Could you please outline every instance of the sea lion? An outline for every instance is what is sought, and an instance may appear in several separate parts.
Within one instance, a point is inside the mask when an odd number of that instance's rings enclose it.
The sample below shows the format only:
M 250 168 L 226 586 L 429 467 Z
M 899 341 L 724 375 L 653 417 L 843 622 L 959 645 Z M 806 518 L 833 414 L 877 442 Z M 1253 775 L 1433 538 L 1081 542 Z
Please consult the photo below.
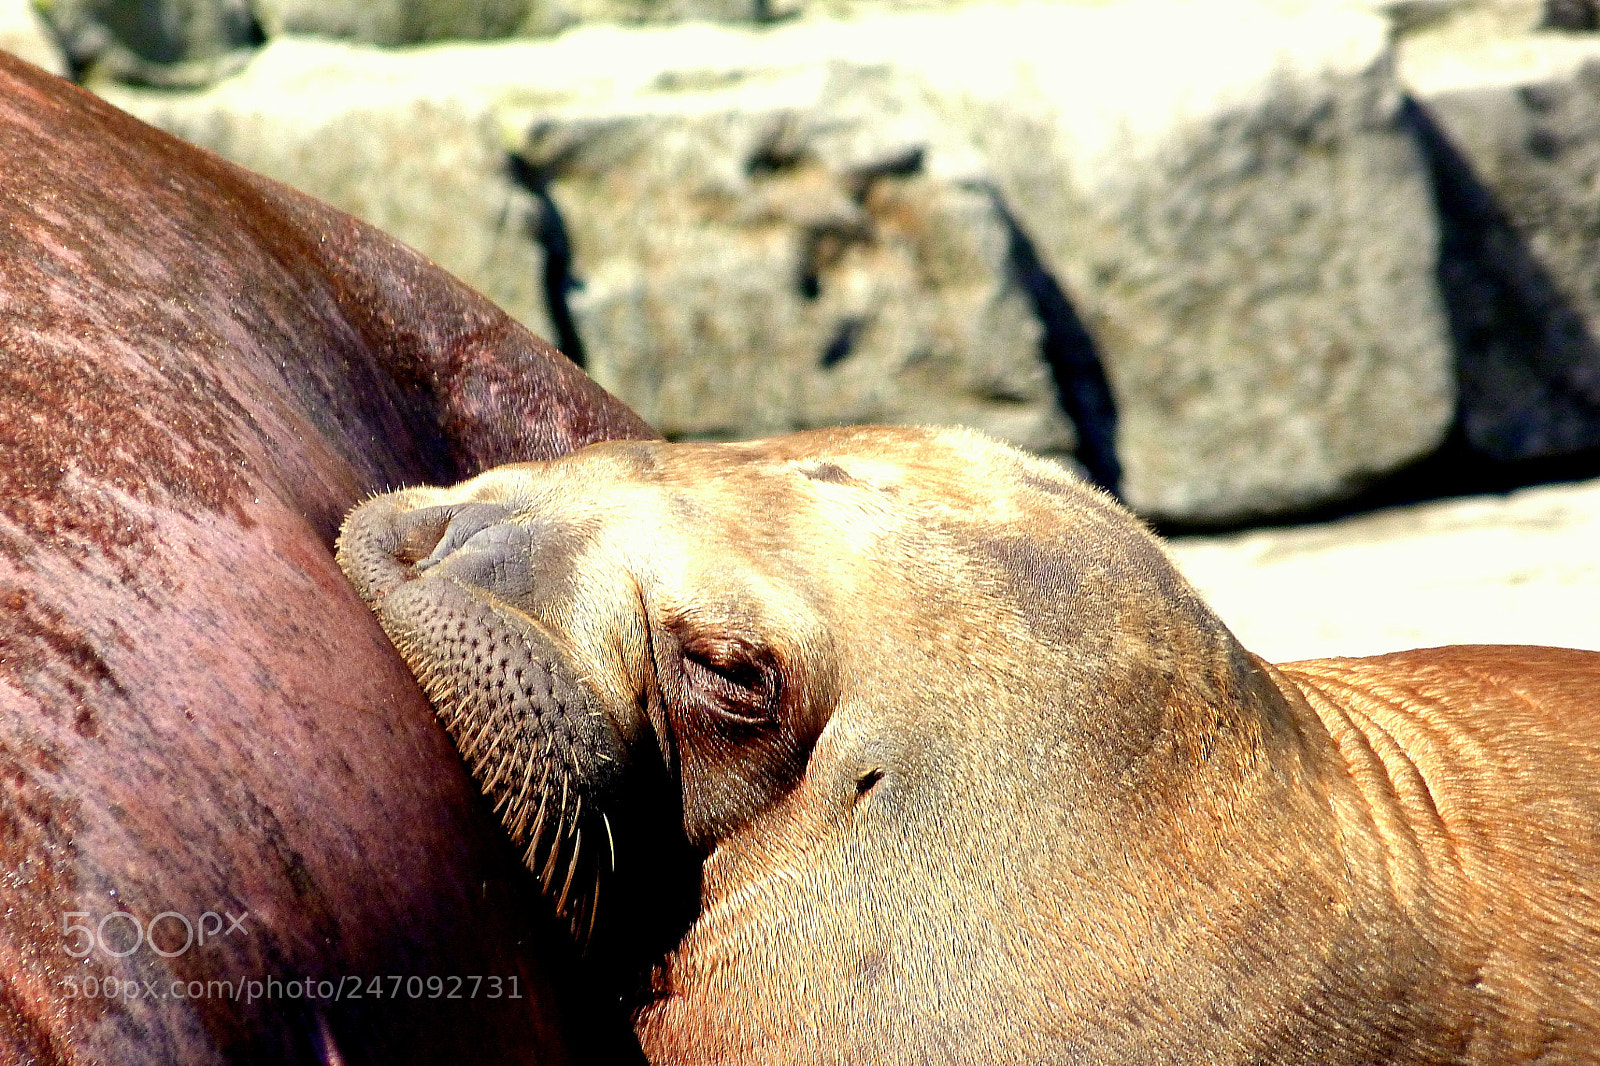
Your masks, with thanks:
M 652 432 L 557 353 L 422 258 L 352 218 L 150 128 L 62 80 L 0 54 L 0 645 L 0 1063 L 566 1062 L 565 1046 L 602 1028 L 559 1015 L 559 992 L 571 983 L 564 940 L 528 920 L 529 885 L 413 680 L 333 563 L 332 541 L 344 512 L 376 491 L 429 479 L 450 480 L 510 459 L 554 456 L 595 439 Z
M 587 930 L 689 881 L 694 906 L 652 963 L 634 1023 L 652 1063 L 1486 1063 L 1598 1061 L 1600 1032 L 1600 654 L 1545 648 L 1455 648 L 1273 667 L 1247 652 L 1200 600 L 1137 518 L 1060 468 L 962 430 L 829 429 L 747 444 L 601 443 L 556 461 L 506 466 L 451 488 L 415 488 L 369 501 L 346 521 L 338 559 L 428 691 L 475 772 L 567 914 Z M 666 872 L 632 859 L 641 814 L 669 824 L 695 862 Z

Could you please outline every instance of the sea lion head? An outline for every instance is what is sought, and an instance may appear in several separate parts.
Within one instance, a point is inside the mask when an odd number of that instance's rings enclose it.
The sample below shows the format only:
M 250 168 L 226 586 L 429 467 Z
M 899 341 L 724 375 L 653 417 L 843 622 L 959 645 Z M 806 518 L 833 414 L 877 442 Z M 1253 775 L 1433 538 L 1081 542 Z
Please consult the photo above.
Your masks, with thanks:
M 1236 1003 L 1247 987 L 1313 971 L 1321 944 L 1301 911 L 1344 907 L 1296 722 L 1264 665 L 1244 651 L 1186 584 L 1136 518 L 1062 468 L 963 430 L 856 428 L 735 444 L 601 443 L 555 461 L 503 466 L 449 489 L 415 488 L 371 500 L 347 520 L 339 559 L 421 682 L 560 910 L 584 933 L 683 893 L 689 903 L 656 962 L 637 1026 L 652 1059 L 735 1062 L 872 1061 L 899 1046 L 906 1061 L 1061 1061 L 1118 1048 L 1149 1053 L 1157 1029 L 1179 1041 L 1251 1010 Z M 1249 923 L 1261 951 L 1196 967 L 1184 956 L 1210 935 Z

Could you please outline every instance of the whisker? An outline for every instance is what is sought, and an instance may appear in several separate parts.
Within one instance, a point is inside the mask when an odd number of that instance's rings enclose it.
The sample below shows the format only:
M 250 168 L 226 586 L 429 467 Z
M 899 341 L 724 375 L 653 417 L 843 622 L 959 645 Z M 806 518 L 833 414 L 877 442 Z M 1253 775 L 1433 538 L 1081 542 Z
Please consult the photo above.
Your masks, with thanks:
M 554 836 L 555 840 L 560 840 L 566 833 L 567 805 L 570 778 L 563 770 L 562 775 L 562 788 L 559 812 L 559 819 Z
M 566 814 L 565 808 L 568 791 L 568 778 L 563 771 L 562 778 L 562 791 L 560 817 L 556 830 L 551 839 L 551 843 L 545 867 L 541 874 L 541 879 L 544 891 L 548 894 L 555 872 L 558 858 L 561 852 L 560 843 L 564 834 Z
M 581 827 L 576 833 L 574 839 L 574 845 L 569 859 L 567 872 L 556 907 L 558 913 L 564 913 L 567 897 L 577 868 L 581 847 Z
M 599 870 L 596 868 L 593 886 L 590 894 L 589 909 L 589 919 L 587 929 L 583 941 L 585 947 L 592 941 L 598 909 L 598 900 L 601 882 Z
M 507 826 L 513 840 L 520 840 L 527 823 L 530 805 L 528 801 L 530 784 L 536 763 L 536 759 L 528 758 L 525 762 L 525 771 L 517 794 L 517 805 L 515 823 Z
M 547 760 L 544 764 L 544 773 L 541 778 L 538 788 L 540 799 L 537 813 L 531 833 L 532 840 L 536 845 L 542 833 L 547 812 L 547 801 L 549 797 L 549 791 L 547 787 L 551 766 Z

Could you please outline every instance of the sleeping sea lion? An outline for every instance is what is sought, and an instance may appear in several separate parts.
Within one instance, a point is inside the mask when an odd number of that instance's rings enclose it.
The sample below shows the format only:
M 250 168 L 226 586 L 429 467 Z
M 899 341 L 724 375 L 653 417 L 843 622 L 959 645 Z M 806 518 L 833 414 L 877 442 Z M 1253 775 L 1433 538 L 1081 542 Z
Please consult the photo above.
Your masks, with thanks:
M 602 443 L 550 462 L 503 466 L 451 488 L 417 488 L 373 499 L 346 520 L 338 559 L 418 677 L 556 905 L 583 937 L 688 892 L 646 944 L 635 1027 L 653 1063 L 1279 1064 L 1600 1062 L 1600 654 L 1547 648 L 1461 647 L 1273 667 L 1246 651 L 1195 594 L 1137 518 L 1058 467 L 964 431 L 866 428 L 816 431 L 749 444 Z

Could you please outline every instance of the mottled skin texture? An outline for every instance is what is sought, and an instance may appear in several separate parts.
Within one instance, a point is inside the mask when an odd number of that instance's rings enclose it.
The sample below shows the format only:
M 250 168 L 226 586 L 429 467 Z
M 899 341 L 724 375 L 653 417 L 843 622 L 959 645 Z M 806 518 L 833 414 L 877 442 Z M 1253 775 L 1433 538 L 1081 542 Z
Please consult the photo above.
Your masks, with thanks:
M 341 514 L 372 493 L 412 482 L 456 478 L 506 460 L 555 456 L 592 440 L 651 432 L 544 344 L 418 256 L 348 217 L 149 128 L 66 83 L 0 53 L 0 1063 L 105 1063 L 567 1061 L 539 944 L 550 935 L 526 919 L 528 884 L 416 686 L 334 564 L 331 547 Z M 516 977 L 522 998 L 325 1002 L 283 998 L 73 999 L 67 979 L 137 979 L 140 996 L 169 995 L 172 981 L 454 975 Z M 167 918 L 154 950 L 73 959 L 67 921 L 92 925 L 119 910 L 146 922 L 167 910 L 197 922 L 206 911 L 250 914 L 244 930 L 180 953 L 182 926 Z M 131 942 L 125 919 L 106 926 L 114 950 Z
M 449 489 L 415 489 L 374 501 L 347 520 L 339 559 L 419 676 L 519 839 L 584 883 L 590 869 L 565 859 L 572 838 L 594 839 L 595 809 L 668 811 L 700 864 L 688 929 L 658 956 L 635 1022 L 653 1063 L 1511 1064 L 1600 1061 L 1600 654 L 1540 648 L 1455 648 L 1271 667 L 1238 646 L 1131 515 L 1056 469 L 964 432 L 828 430 L 742 445 L 600 444 L 555 462 L 508 466 Z M 598 870 L 601 899 L 654 899 L 682 874 L 629 862 L 636 836 L 617 831 L 615 874 Z

